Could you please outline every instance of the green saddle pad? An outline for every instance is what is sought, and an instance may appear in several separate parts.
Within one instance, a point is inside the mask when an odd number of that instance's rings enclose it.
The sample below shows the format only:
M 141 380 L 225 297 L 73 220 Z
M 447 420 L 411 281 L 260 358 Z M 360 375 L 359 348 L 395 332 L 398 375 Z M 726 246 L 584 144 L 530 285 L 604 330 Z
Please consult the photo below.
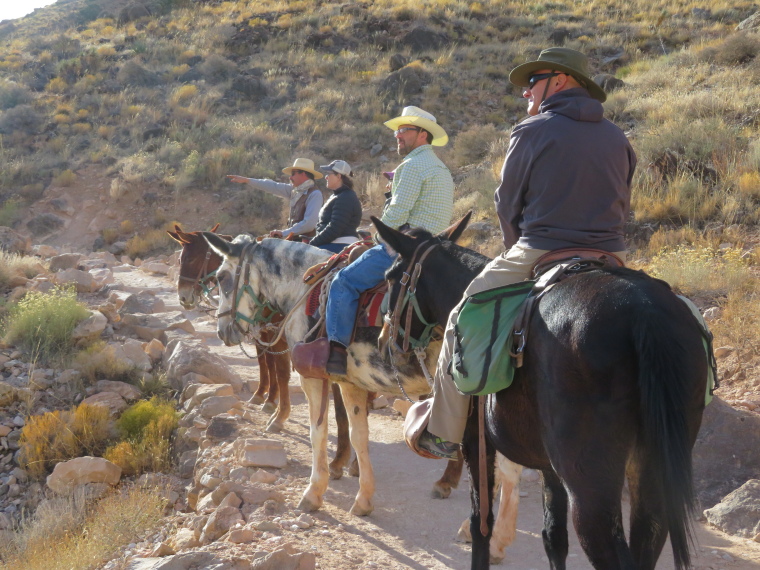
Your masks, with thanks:
M 459 391 L 467 395 L 483 395 L 497 392 L 510 386 L 514 375 L 514 368 L 510 354 L 513 325 L 521 307 L 534 285 L 535 281 L 525 281 L 473 294 L 466 299 L 459 313 L 455 329 L 456 338 L 454 352 L 450 367 L 450 372 Z

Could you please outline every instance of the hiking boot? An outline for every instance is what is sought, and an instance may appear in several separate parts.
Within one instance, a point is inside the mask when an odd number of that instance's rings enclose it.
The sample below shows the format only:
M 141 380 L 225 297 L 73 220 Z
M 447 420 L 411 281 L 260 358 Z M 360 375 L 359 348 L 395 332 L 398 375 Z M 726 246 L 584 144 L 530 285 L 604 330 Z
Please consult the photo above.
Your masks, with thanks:
M 347 352 L 345 347 L 337 343 L 331 342 L 330 350 L 330 354 L 326 364 L 326 370 L 329 374 L 338 375 L 347 375 Z
M 442 439 L 432 434 L 426 429 L 425 429 L 420 436 L 417 443 L 418 447 L 438 457 L 450 460 L 457 460 L 460 444 L 449 442 Z

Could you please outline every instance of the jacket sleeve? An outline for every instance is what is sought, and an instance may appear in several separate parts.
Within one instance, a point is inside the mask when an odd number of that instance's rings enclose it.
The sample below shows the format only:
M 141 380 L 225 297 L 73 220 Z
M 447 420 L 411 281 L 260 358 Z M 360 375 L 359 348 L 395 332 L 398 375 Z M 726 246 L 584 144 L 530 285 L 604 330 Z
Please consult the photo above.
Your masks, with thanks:
M 301 234 L 308 233 L 315 229 L 319 220 L 319 212 L 323 204 L 322 192 L 318 190 L 313 192 L 307 197 L 305 213 L 302 221 L 295 224 L 292 227 L 282 230 L 284 237 L 287 237 L 290 233 Z
M 524 201 L 528 186 L 533 158 L 529 156 L 530 146 L 523 134 L 522 125 L 518 125 L 513 130 L 502 170 L 501 182 L 495 193 L 495 204 L 503 237 L 503 243 L 508 251 L 520 238 L 521 231 L 519 226 L 524 208 Z
M 318 246 L 330 243 L 339 237 L 356 235 L 356 227 L 358 227 L 358 223 L 355 224 L 356 218 L 356 204 L 359 208 L 362 208 L 354 192 L 345 191 L 335 197 L 332 206 L 330 220 L 321 232 L 320 232 L 309 242 L 311 245 Z
M 267 179 L 260 179 L 248 178 L 248 184 L 254 188 L 286 199 L 290 199 L 293 188 L 291 184 L 284 183 L 280 183 Z

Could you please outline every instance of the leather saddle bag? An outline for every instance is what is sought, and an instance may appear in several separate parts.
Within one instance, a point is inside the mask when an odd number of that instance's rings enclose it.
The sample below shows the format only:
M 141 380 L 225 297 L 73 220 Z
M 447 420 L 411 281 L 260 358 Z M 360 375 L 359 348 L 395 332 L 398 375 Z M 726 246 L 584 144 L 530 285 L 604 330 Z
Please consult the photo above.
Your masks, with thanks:
M 404 422 L 403 431 L 405 441 L 411 450 L 422 457 L 433 459 L 440 459 L 440 457 L 433 455 L 417 446 L 420 437 L 427 426 L 430 418 L 432 399 L 427 399 L 422 401 L 414 403 L 409 409 Z
M 323 337 L 314 341 L 306 343 L 302 342 L 296 343 L 292 349 L 291 354 L 291 359 L 294 369 L 303 376 L 309 378 L 314 378 L 326 380 L 329 376 L 326 371 L 326 365 L 330 352 L 330 344 L 327 338 Z

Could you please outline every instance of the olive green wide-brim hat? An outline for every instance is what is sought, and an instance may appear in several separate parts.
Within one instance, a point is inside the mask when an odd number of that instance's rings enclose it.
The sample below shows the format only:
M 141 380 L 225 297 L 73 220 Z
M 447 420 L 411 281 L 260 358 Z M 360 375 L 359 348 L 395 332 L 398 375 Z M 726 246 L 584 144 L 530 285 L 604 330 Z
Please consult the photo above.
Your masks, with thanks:
M 544 69 L 566 73 L 575 78 L 582 86 L 588 90 L 590 95 L 601 102 L 606 101 L 606 95 L 602 88 L 593 81 L 589 74 L 587 56 L 580 52 L 567 48 L 554 47 L 543 50 L 537 60 L 524 63 L 511 70 L 509 77 L 510 82 L 517 86 L 525 88 L 529 87 L 529 79 L 535 72 Z

